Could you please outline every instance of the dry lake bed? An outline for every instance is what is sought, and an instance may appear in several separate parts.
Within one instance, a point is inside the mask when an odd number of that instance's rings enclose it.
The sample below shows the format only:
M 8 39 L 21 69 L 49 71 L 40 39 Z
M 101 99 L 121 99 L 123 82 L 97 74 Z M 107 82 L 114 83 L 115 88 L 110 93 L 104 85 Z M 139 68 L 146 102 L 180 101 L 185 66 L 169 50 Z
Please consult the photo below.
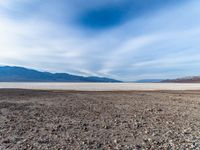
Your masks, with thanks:
M 47 83 L 0 83 L 0 150 L 46 150 L 50 149 L 61 150 L 92 150 L 96 149 L 101 150 L 141 150 L 145 149 L 156 150 L 181 150 L 200 150 L 200 97 L 199 84 L 101 84 L 77 83 L 57 84 Z
M 11 89 L 30 89 L 49 90 L 66 90 L 85 91 L 131 91 L 144 90 L 142 91 L 151 90 L 200 90 L 200 83 L 195 83 L 197 84 L 191 83 L 192 84 L 188 83 L 184 84 L 185 83 L 39 83 L 41 82 L 35 83 L 27 83 L 29 82 L 20 83 L 14 82 L 16 83 L 10 82 L 0 82 L 0 89 L 4 88 Z

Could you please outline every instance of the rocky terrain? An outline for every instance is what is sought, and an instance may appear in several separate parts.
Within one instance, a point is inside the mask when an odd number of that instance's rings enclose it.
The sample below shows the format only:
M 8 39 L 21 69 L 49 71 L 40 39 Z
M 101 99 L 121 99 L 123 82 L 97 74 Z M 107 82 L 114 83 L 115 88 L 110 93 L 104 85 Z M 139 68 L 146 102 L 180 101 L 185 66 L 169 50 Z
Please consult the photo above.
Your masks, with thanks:
M 12 90 L 0 89 L 0 150 L 32 150 L 45 150 L 49 149 L 58 150 L 69 150 L 73 149 L 77 150 L 96 149 L 104 150 L 115 149 L 130 150 L 135 149 L 137 150 L 144 149 L 156 150 L 155 149 L 165 150 L 175 149 L 180 150 L 189 149 L 196 150 L 200 149 L 200 91 L 169 91 L 117 92 L 84 92 L 62 91 Z

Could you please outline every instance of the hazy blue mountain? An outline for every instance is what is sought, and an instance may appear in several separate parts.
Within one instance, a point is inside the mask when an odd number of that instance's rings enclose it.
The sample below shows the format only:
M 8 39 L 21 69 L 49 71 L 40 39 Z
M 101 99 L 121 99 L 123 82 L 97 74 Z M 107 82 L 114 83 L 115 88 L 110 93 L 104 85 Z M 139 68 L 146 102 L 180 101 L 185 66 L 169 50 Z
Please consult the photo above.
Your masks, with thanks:
M 113 79 L 101 77 L 86 77 L 73 75 L 65 73 L 57 73 L 41 72 L 36 70 L 20 67 L 2 66 L 0 66 L 0 82 L 122 82 L 114 79 Z
M 162 81 L 164 79 L 144 79 L 136 81 L 136 83 L 158 83 Z

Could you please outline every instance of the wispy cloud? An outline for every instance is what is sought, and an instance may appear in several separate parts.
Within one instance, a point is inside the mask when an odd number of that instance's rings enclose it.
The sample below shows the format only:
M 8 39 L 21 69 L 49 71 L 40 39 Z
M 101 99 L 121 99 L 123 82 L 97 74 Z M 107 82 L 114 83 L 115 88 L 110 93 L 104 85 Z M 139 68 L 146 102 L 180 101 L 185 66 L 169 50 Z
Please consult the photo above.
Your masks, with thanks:
M 0 0 L 0 64 L 5 65 L 16 65 L 57 72 L 67 72 L 82 75 L 95 75 L 112 77 L 123 80 L 135 80 L 145 78 L 168 78 L 186 75 L 195 75 L 200 74 L 197 70 L 200 66 L 198 62 L 200 58 L 199 52 L 200 20 L 200 2 L 193 0 L 189 2 L 187 1 L 170 1 L 166 3 L 154 0 L 148 5 L 149 1 L 142 2 L 137 0 L 131 1 L 102 1 L 96 2 L 92 1 L 88 2 L 75 0 L 73 1 L 60 1 L 56 2 L 52 0 L 48 1 L 9 0 L 3 1 Z M 119 22 L 115 20 L 118 16 L 114 16 L 116 10 L 121 15 L 123 12 L 126 17 Z M 130 3 L 134 3 L 137 10 L 133 11 L 132 7 L 129 8 Z M 123 10 L 128 6 L 129 10 Z M 96 14 L 91 13 L 95 10 Z

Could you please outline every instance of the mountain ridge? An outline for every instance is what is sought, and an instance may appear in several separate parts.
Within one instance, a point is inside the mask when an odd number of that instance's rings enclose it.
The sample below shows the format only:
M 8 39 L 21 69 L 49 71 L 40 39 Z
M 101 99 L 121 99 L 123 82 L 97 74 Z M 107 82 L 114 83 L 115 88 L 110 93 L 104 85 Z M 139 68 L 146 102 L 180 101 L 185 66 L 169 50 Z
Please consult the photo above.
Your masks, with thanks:
M 103 77 L 90 76 L 88 77 L 81 76 L 68 74 L 69 73 L 57 73 L 43 72 L 33 69 L 23 67 L 15 66 L 0 66 L 0 82 L 121 82 L 121 81 L 109 78 Z
M 135 81 L 135 83 L 158 83 L 162 81 L 164 79 L 143 79 Z
M 173 79 L 169 79 L 161 81 L 163 83 L 200 83 L 200 76 L 190 76 L 186 77 Z

